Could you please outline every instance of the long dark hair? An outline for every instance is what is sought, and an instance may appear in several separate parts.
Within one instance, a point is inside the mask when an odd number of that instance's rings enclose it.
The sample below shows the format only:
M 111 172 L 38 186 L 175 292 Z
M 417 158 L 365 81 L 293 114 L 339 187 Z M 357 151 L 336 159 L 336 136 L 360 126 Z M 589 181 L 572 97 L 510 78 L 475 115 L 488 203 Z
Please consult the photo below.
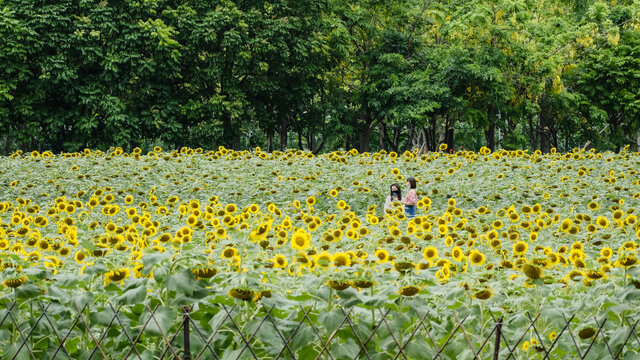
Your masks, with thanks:
M 416 189 L 416 179 L 413 177 L 409 177 L 405 180 L 410 183 L 410 188 L 412 189 Z
M 390 186 L 390 195 L 392 198 L 395 197 L 399 200 L 401 200 L 402 196 L 401 192 L 401 188 L 399 184 L 395 183 Z M 395 186 L 397 190 L 395 192 L 393 189 L 394 185 Z

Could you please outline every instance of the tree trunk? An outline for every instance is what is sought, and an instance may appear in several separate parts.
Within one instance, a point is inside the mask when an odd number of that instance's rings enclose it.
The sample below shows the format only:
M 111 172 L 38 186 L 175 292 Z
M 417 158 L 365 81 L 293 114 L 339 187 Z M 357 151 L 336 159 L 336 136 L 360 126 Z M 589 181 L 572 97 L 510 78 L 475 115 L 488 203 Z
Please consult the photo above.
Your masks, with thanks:
M 269 153 L 273 152 L 273 134 L 270 132 L 268 132 L 267 139 L 267 150 Z
M 323 137 L 321 142 L 320 143 L 315 149 L 311 149 L 314 155 L 318 153 L 322 150 L 324 146 L 326 141 L 326 137 Z
M 636 142 L 636 147 L 637 145 L 636 150 L 638 152 L 640 152 L 640 128 L 637 133 Z M 5 153 L 6 155 L 6 150 Z
M 395 152 L 398 152 L 399 150 L 399 145 L 401 132 L 401 128 L 399 126 L 395 126 L 394 129 L 394 136 L 393 140 L 392 147 Z
M 315 147 L 316 147 L 316 143 L 315 134 L 310 130 L 307 137 L 306 138 L 307 142 L 307 146 L 308 150 L 313 152 Z
M 447 145 L 449 149 L 453 149 L 455 152 L 454 145 L 454 127 L 455 119 L 454 119 L 447 115 L 446 119 L 445 128 L 445 132 L 444 141 Z
M 537 132 L 540 134 L 540 149 L 542 153 L 549 153 L 551 146 L 551 133 L 546 114 L 542 111 L 539 116 L 540 120 L 539 121 L 539 128 Z
M 302 140 L 302 135 L 301 130 L 298 130 L 297 132 L 298 150 L 302 150 L 303 149 Z
M 412 148 L 415 148 L 414 140 L 415 136 L 415 129 L 412 127 L 411 127 L 408 134 L 407 141 L 405 148 L 410 151 L 414 149 Z
M 285 151 L 287 147 L 288 127 L 288 117 L 284 115 L 281 121 L 279 134 L 280 136 L 280 149 L 281 151 Z
M 432 152 L 437 150 L 438 144 L 437 145 L 438 140 L 437 135 L 437 119 L 438 118 L 434 117 L 430 120 L 430 127 L 425 128 L 427 148 L 427 150 Z
M 222 118 L 223 133 L 222 142 L 225 147 L 229 148 L 233 148 L 234 136 L 235 130 L 232 123 L 231 117 L 228 111 L 223 111 Z M 229 99 L 228 89 L 232 76 L 232 63 L 229 61 L 225 61 L 220 80 L 220 94 L 225 98 Z
M 380 123 L 378 127 L 379 129 L 379 150 L 383 150 L 385 149 L 384 134 L 384 127 L 382 123 Z
M 370 141 L 372 128 L 369 125 L 365 125 L 361 130 L 359 136 L 360 149 L 358 150 L 361 152 L 369 152 L 370 150 Z
M 389 145 L 390 146 L 390 150 L 396 152 L 398 151 L 399 133 L 399 128 L 395 125 L 394 130 L 393 139 L 390 138 L 386 130 L 386 126 L 383 125 L 383 127 L 381 131 L 381 135 L 384 136 L 385 140 Z
M 8 156 L 9 148 L 9 136 L 5 136 L 4 138 L 3 149 L 4 156 Z M 639 141 L 640 141 L 640 132 L 639 134 Z M 640 146 L 640 142 L 639 142 L 639 146 Z
M 427 145 L 428 141 L 427 137 L 427 133 L 425 129 L 421 129 L 420 132 L 420 140 L 422 152 L 425 153 L 427 150 Z
M 529 129 L 529 137 L 531 148 L 535 150 L 540 148 L 538 146 L 536 126 L 534 123 L 534 116 L 530 117 L 528 121 Z M 538 114 L 538 116 L 538 121 L 540 118 Z
M 615 153 L 619 153 L 620 152 L 623 146 L 624 141 L 623 137 L 619 132 L 619 123 L 615 120 L 611 121 L 611 119 L 609 122 L 611 130 L 611 137 L 613 140 L 616 147 Z
M 233 149 L 237 150 L 241 150 L 242 145 L 241 142 L 241 138 L 240 134 L 236 133 L 234 137 Z
M 488 106 L 487 111 L 487 119 L 489 124 L 484 130 L 487 146 L 491 151 L 495 151 L 495 112 L 492 106 Z

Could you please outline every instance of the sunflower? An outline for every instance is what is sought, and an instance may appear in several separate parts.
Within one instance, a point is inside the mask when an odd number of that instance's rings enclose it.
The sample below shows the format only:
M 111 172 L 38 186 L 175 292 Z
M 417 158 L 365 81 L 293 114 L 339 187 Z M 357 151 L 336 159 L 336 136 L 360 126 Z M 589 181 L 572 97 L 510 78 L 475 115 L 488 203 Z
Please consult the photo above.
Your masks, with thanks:
M 375 251 L 375 257 L 378 259 L 377 262 L 384 263 L 388 261 L 389 259 L 389 255 L 386 249 L 379 249 Z
M 130 272 L 129 268 L 121 268 L 116 270 L 108 272 L 105 275 L 105 285 L 107 285 L 112 282 L 121 282 L 128 277 L 129 277 L 130 273 Z
M 234 298 L 239 299 L 245 301 L 251 300 L 255 296 L 254 292 L 246 288 L 234 288 L 229 291 L 228 296 Z
M 26 280 L 28 280 L 26 276 L 23 276 L 19 278 L 15 278 L 7 279 L 3 281 L 3 285 L 14 289 L 22 285 L 28 281 Z
M 351 281 L 351 285 L 356 288 L 361 289 L 369 288 L 373 286 L 374 284 L 374 282 L 368 279 L 359 279 Z
M 317 265 L 323 268 L 329 267 L 331 265 L 332 259 L 332 255 L 325 251 L 322 252 L 322 253 L 315 255 L 315 260 Z
M 285 268 L 287 265 L 288 264 L 286 256 L 281 254 L 277 254 L 272 260 L 273 263 L 275 268 Z
M 460 247 L 456 246 L 452 248 L 451 254 L 452 258 L 456 261 L 460 262 L 465 260 L 465 256 L 463 251 Z
M 330 280 L 325 284 L 335 290 L 344 290 L 350 287 L 350 283 L 348 281 Z
M 233 258 L 238 255 L 238 252 L 236 248 L 231 246 L 228 246 L 223 250 L 221 254 L 221 258 L 224 259 L 228 260 Z
M 592 327 L 586 327 L 578 331 L 578 337 L 581 339 L 588 339 L 592 337 L 596 334 L 597 330 L 596 328 Z
M 348 229 L 346 233 L 347 238 L 354 240 L 356 240 L 360 237 L 359 236 L 358 232 L 353 229 Z
M 537 279 L 541 278 L 543 272 L 543 268 L 540 267 L 532 264 L 526 263 L 521 267 L 523 272 L 528 278 L 533 279 Z
M 607 218 L 603 216 L 599 216 L 596 220 L 596 223 L 600 228 L 605 229 L 609 226 L 609 222 Z
M 524 256 L 528 249 L 528 245 L 526 242 L 520 241 L 513 245 L 513 251 L 514 255 L 519 256 Z
M 488 288 L 477 292 L 473 295 L 473 298 L 481 300 L 485 300 L 490 299 L 493 295 L 493 293 L 491 289 Z
M 237 206 L 235 204 L 231 203 L 230 203 L 225 206 L 225 211 L 230 214 L 232 214 L 236 212 L 237 210 Z
M 586 277 L 592 280 L 597 280 L 602 278 L 605 277 L 605 273 L 601 271 L 594 270 L 590 270 L 586 272 Z
M 621 246 L 620 251 L 624 251 L 635 250 L 637 249 L 637 244 L 633 241 L 627 241 Z
M 45 239 L 41 239 L 38 243 L 38 248 L 43 251 L 49 250 L 50 246 L 49 242 Z
M 617 262 L 619 265 L 625 268 L 628 268 L 636 264 L 637 263 L 637 259 L 633 256 L 632 255 L 628 255 L 620 258 Z
M 218 271 L 216 268 L 208 267 L 201 267 L 203 268 L 198 268 L 192 269 L 192 272 L 197 279 L 208 279 L 212 277 L 218 273 Z M 140 274 L 142 276 L 135 276 L 138 277 L 142 277 L 143 275 L 141 271 L 142 267 L 138 268 L 136 268 L 137 272 L 138 273 L 136 275 Z
M 351 264 L 351 257 L 346 253 L 337 253 L 332 256 L 332 262 L 333 266 L 339 267 L 344 266 L 350 266 Z
M 424 248 L 423 255 L 424 259 L 429 261 L 433 260 L 438 257 L 438 251 L 435 247 L 431 246 Z
M 473 266 L 481 266 L 485 261 L 485 255 L 474 249 L 470 252 L 469 256 L 469 260 Z
M 596 210 L 600 209 L 600 205 L 596 202 L 594 201 L 592 201 L 587 205 L 590 210 Z
M 42 255 L 40 252 L 36 251 L 33 251 L 28 254 L 26 259 L 31 262 L 34 263 L 41 259 Z
M 396 227 L 393 227 L 389 230 L 390 234 L 394 237 L 398 237 L 402 235 L 402 231 Z
M 301 251 L 307 249 L 311 244 L 311 238 L 310 234 L 303 229 L 299 229 L 292 235 L 291 240 L 291 245 L 292 249 Z
M 260 226 L 250 233 L 249 238 L 250 240 L 254 242 L 258 242 L 262 240 L 265 240 L 270 230 L 272 225 L 272 221 L 267 221 L 269 222 L 262 223 Z
M 306 202 L 308 206 L 313 206 L 316 202 L 316 200 L 314 196 L 311 196 L 306 199 Z
M 419 287 L 410 285 L 411 286 L 405 286 L 400 289 L 398 293 L 404 296 L 408 297 L 413 296 L 419 293 L 420 289 Z
M 615 210 L 612 215 L 612 219 L 617 222 L 622 220 L 621 219 L 623 218 L 624 214 L 625 213 L 621 210 Z

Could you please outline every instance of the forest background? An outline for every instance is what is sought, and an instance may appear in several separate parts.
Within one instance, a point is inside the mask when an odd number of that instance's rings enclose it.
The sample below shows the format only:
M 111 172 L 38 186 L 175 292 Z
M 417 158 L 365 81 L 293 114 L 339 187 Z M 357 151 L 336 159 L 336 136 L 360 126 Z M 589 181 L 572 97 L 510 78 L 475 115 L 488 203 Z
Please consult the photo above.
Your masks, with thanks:
M 8 154 L 17 149 L 60 152 L 113 146 L 150 148 L 156 145 L 172 148 L 183 146 L 244 149 L 259 146 L 268 151 L 293 147 L 319 152 L 344 149 L 401 151 L 418 148 L 435 151 L 442 142 L 451 149 L 514 148 L 564 151 L 590 144 L 600 150 L 619 150 L 627 144 L 640 149 L 640 0 L 356 0 L 173 0 L 0 0 L 0 152 Z

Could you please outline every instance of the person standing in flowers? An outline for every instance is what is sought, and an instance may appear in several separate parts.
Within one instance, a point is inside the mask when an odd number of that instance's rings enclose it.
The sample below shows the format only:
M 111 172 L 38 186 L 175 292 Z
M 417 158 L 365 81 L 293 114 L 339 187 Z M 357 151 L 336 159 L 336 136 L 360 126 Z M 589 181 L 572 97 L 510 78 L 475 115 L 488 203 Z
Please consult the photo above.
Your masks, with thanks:
M 416 181 L 414 177 L 410 177 L 406 179 L 406 184 L 409 190 L 406 196 L 402 201 L 405 207 L 405 211 L 407 218 L 411 218 L 415 217 L 416 213 L 416 209 L 415 209 L 417 201 L 416 185 Z
M 393 203 L 402 201 L 402 196 L 401 192 L 400 185 L 396 183 L 395 183 L 390 186 L 390 194 L 386 199 L 386 201 L 384 205 L 384 211 L 388 210 L 393 211 Z

